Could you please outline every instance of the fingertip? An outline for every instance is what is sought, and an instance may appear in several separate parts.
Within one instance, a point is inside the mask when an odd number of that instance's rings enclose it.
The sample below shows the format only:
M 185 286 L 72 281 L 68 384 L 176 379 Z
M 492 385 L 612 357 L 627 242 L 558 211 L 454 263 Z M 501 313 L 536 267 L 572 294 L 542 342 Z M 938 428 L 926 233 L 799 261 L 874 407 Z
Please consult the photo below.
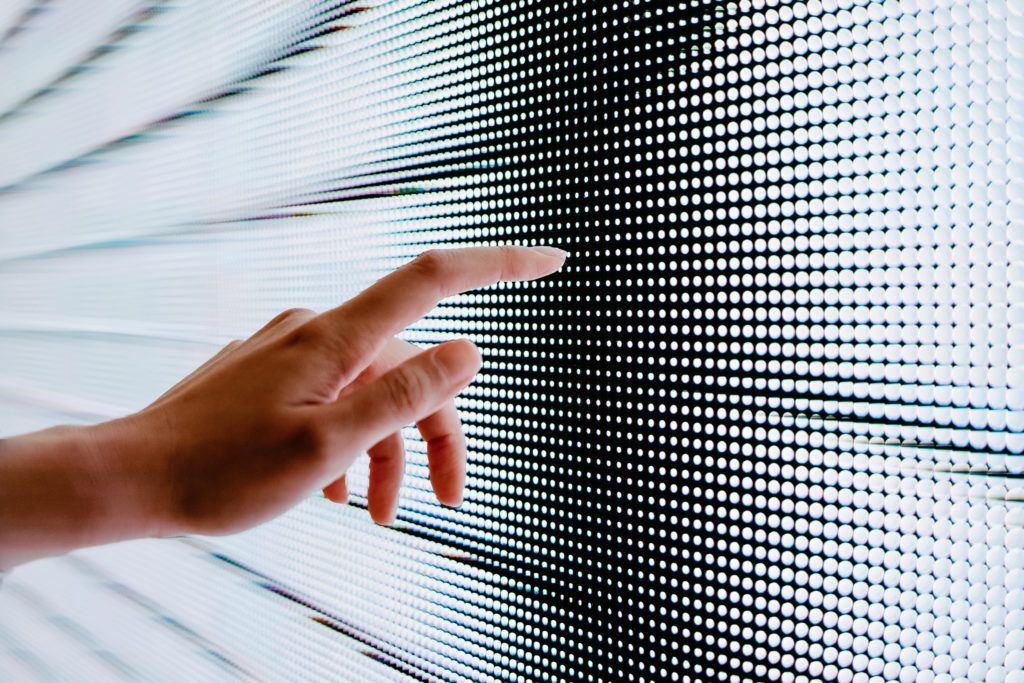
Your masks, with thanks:
M 405 465 L 405 450 L 403 438 L 399 432 L 395 432 L 384 439 L 369 450 L 370 462 L 370 477 L 367 501 L 368 512 L 375 523 L 384 526 L 392 526 L 396 520 Z
M 565 262 L 568 256 L 568 252 L 559 248 L 544 245 L 542 246 L 537 246 L 533 247 L 533 250 L 544 255 L 557 260 L 560 264 Z
M 479 370 L 482 364 L 482 354 L 480 349 L 474 342 L 467 338 L 460 338 L 453 341 L 464 351 L 462 352 L 473 359 L 471 364 L 474 369 L 474 373 Z
M 378 525 L 383 526 L 390 527 L 394 525 L 397 518 L 397 504 L 386 508 L 382 510 L 377 506 L 369 508 L 369 512 L 372 520 Z
M 554 247 L 543 246 L 533 248 L 535 252 L 544 255 L 544 267 L 540 277 L 551 275 L 560 270 L 564 265 L 568 256 L 568 252 Z
M 466 477 L 466 467 L 467 453 L 464 445 L 459 448 L 451 448 L 447 450 L 428 448 L 428 455 L 430 463 L 430 482 L 436 498 L 440 504 L 449 507 L 457 507 L 462 504 Z
M 464 501 L 464 495 L 461 489 L 457 492 L 443 496 L 438 495 L 439 502 L 443 505 L 450 508 L 457 509 L 461 507 Z
M 347 487 L 346 479 L 342 478 L 333 482 L 323 489 L 323 493 L 326 498 L 332 502 L 338 504 L 347 504 L 349 501 L 349 493 Z
M 324 498 L 339 505 L 348 505 L 348 492 L 344 492 L 339 494 L 332 492 L 325 488 L 324 491 Z
M 482 356 L 478 347 L 471 341 L 467 339 L 459 339 L 447 342 L 436 347 L 435 356 L 437 360 L 453 380 L 461 382 L 468 382 L 479 370 L 482 364 Z
M 431 472 L 431 481 L 435 496 L 440 504 L 452 508 L 458 508 L 463 504 L 464 494 L 465 479 L 464 470 L 462 470 L 443 477 L 440 473 Z

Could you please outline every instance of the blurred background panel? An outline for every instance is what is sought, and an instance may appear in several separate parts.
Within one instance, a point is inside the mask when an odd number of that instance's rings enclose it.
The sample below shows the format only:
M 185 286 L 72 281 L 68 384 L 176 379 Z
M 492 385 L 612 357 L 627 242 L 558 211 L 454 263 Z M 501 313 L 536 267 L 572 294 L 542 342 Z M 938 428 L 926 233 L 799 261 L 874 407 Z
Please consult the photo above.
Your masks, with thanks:
M 564 271 L 546 281 L 502 285 L 449 299 L 404 335 L 422 345 L 467 336 L 484 350 L 483 374 L 459 399 L 471 448 L 466 503 L 456 511 L 437 506 L 429 489 L 424 445 L 407 430 L 410 457 L 397 526 L 377 528 L 365 513 L 366 463 L 350 472 L 351 506 L 335 506 L 317 494 L 279 520 L 238 536 L 132 542 L 19 567 L 0 589 L 0 680 L 731 681 L 1019 681 L 1024 663 L 1024 535 L 1022 518 L 1024 150 L 1024 8 L 1013 0 L 740 0 L 271 2 L 21 0 L 0 4 L 0 435 L 106 419 L 140 409 L 233 338 L 248 336 L 283 308 L 330 308 L 427 248 L 494 243 L 553 244 L 572 253 Z

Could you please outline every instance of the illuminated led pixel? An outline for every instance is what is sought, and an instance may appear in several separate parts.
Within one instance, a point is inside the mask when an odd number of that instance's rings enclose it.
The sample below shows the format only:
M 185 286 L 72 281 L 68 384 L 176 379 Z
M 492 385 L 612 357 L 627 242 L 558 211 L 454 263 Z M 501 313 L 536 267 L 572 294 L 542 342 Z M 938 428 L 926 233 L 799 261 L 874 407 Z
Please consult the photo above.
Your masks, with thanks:
M 427 248 L 497 243 L 554 244 L 572 253 L 564 270 L 545 281 L 502 285 L 449 299 L 404 336 L 426 345 L 465 335 L 483 349 L 483 373 L 459 398 L 471 451 L 466 502 L 458 511 L 440 507 L 429 489 L 424 444 L 407 429 L 409 460 L 397 526 L 377 528 L 365 513 L 366 462 L 349 473 L 353 504 L 339 507 L 317 495 L 273 523 L 234 537 L 139 541 L 21 567 L 0 588 L 0 680 L 15 680 L 687 681 L 1024 682 L 1024 523 L 1024 6 L 1016 0 L 487 0 L 50 2 L 21 0 L 0 8 L 0 435 L 138 411 L 231 339 L 248 335 L 286 307 L 330 308 Z

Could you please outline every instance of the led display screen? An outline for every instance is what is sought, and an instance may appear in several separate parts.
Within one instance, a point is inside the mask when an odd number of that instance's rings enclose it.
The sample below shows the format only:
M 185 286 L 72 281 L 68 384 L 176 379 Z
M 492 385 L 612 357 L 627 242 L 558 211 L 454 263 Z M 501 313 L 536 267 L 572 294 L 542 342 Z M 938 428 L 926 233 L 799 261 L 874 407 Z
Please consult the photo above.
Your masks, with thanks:
M 0 680 L 709 681 L 1024 681 L 1024 436 L 1024 6 L 1016 0 L 373 0 L 369 2 L 128 0 L 85 3 L 21 0 L 0 7 L 0 434 L 107 419 L 139 410 L 233 338 L 245 337 L 286 307 L 331 308 L 425 249 L 500 243 L 555 245 L 571 252 L 565 269 L 543 281 L 500 285 L 450 298 L 402 336 L 422 345 L 468 336 L 483 350 L 484 369 L 458 400 L 470 447 L 466 501 L 458 510 L 439 506 L 431 494 L 423 443 L 407 429 L 409 459 L 396 526 L 376 527 L 366 514 L 366 461 L 350 471 L 351 504 L 339 507 L 318 494 L 276 521 L 238 535 L 139 541 L 83 551 L 17 568 L 0 588 Z

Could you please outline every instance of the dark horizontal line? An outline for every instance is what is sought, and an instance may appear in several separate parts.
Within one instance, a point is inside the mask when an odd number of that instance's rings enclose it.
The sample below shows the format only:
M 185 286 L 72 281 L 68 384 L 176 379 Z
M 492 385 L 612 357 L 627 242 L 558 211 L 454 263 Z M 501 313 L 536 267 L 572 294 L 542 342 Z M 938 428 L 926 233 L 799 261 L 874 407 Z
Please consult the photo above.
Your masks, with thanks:
M 167 0 L 163 0 L 150 4 L 138 10 L 132 14 L 127 23 L 117 28 L 104 39 L 99 46 L 94 48 L 82 59 L 77 63 L 67 68 L 48 84 L 37 89 L 0 115 L 0 124 L 7 119 L 13 117 L 22 109 L 30 104 L 39 100 L 47 95 L 57 91 L 57 87 L 87 69 L 88 65 L 115 50 L 120 42 L 141 30 L 148 21 L 161 12 L 167 4 Z
M 146 123 L 137 131 L 103 143 L 77 156 L 45 169 L 38 171 L 5 186 L 0 186 L 0 196 L 11 192 L 38 179 L 66 169 L 83 165 L 96 156 L 127 145 L 144 140 L 170 123 L 201 114 L 210 113 L 209 106 L 251 90 L 248 84 L 260 78 L 280 71 L 286 67 L 273 65 L 287 59 L 321 49 L 321 46 L 308 46 L 302 44 L 333 31 L 349 28 L 344 26 L 326 28 L 322 25 L 351 12 L 335 12 L 326 15 L 310 26 L 300 29 L 294 41 L 268 60 L 265 65 L 239 79 L 230 88 L 190 103 L 182 110 L 169 116 Z
M 5 48 L 5 43 L 18 34 L 26 30 L 27 25 L 37 16 L 47 10 L 46 6 L 53 0 L 34 0 L 31 6 L 27 7 L 0 38 L 0 51 Z

